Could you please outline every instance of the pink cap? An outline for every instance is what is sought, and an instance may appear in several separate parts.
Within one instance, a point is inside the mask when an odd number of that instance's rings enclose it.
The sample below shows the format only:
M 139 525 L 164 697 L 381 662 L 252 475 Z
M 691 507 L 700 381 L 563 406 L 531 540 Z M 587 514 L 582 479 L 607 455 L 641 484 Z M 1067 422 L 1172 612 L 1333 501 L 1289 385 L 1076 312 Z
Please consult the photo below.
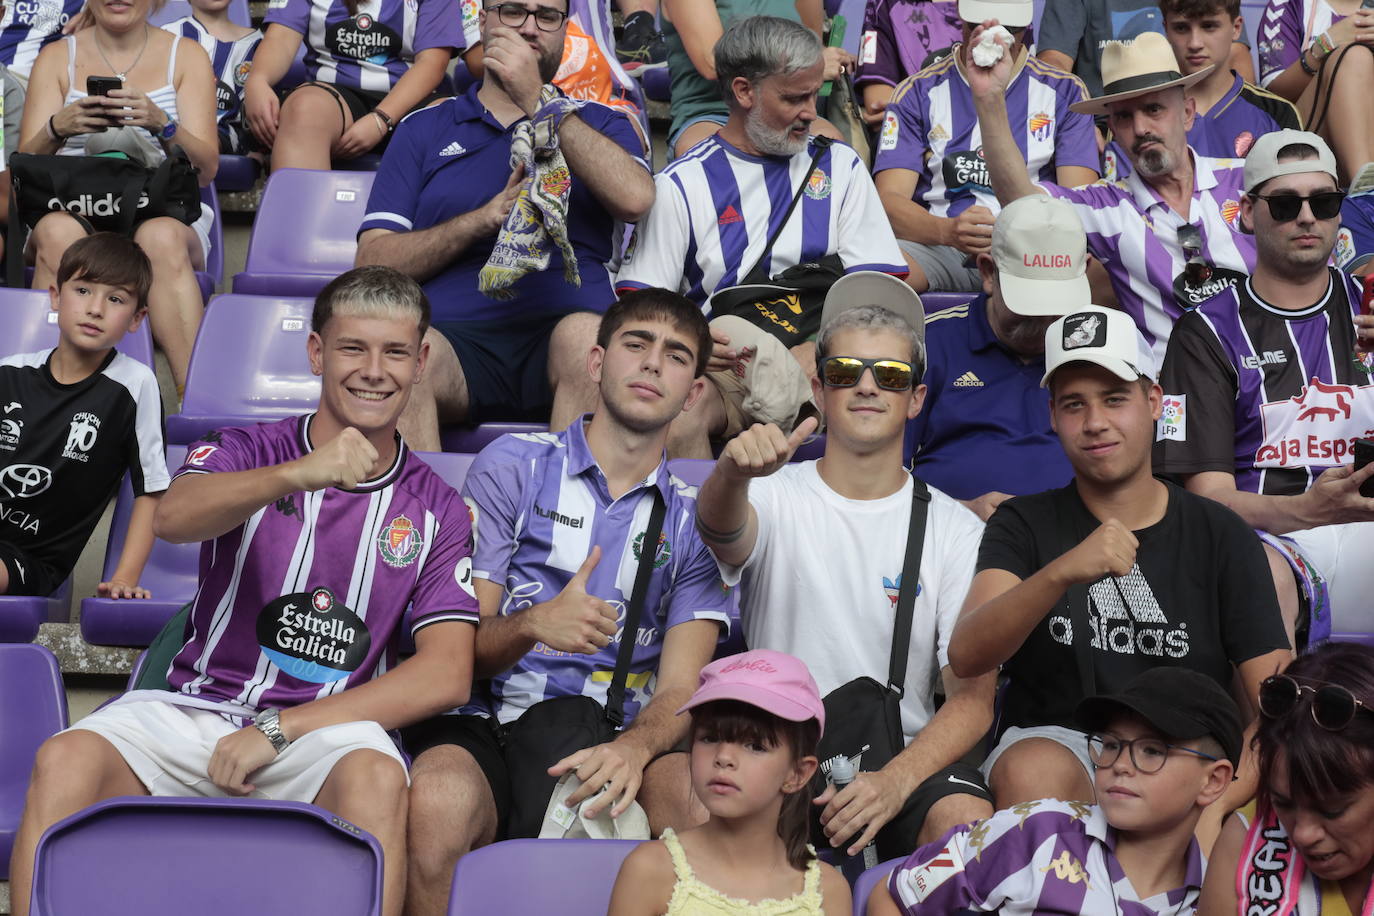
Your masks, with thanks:
M 679 714 L 706 703 L 722 700 L 733 700 L 755 706 L 786 720 L 800 722 L 815 718 L 823 731 L 825 716 L 824 707 L 815 681 L 805 664 L 791 655 L 771 650 L 753 650 L 713 661 L 701 670 L 699 687 L 686 704 L 679 710 Z

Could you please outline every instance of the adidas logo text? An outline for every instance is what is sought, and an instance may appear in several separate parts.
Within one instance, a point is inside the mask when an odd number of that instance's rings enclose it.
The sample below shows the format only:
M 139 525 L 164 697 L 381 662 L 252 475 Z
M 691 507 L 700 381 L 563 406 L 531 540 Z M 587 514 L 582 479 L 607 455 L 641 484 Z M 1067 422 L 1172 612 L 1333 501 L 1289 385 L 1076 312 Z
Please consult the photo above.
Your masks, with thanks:
M 980 387 L 984 387 L 984 383 L 971 371 L 967 371 L 957 378 L 953 383 L 953 387 L 964 387 L 969 388 Z
M 455 140 L 441 150 L 439 154 L 440 157 L 448 157 L 465 154 L 467 152 L 465 148 Z

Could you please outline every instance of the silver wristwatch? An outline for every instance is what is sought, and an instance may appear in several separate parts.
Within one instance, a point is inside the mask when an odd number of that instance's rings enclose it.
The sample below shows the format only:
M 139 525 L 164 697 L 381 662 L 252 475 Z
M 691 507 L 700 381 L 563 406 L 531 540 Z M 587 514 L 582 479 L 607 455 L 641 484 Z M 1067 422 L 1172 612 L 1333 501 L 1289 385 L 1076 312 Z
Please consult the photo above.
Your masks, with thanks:
M 255 716 L 253 722 L 254 726 L 268 738 L 277 754 L 279 754 L 291 744 L 281 730 L 279 723 L 279 709 L 264 709 Z

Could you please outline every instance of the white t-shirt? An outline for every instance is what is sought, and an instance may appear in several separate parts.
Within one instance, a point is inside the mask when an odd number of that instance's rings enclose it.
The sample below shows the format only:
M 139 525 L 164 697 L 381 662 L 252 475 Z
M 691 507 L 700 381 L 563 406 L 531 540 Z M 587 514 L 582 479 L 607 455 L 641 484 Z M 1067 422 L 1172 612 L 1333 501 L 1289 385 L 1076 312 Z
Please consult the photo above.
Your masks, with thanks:
M 908 480 L 899 492 L 878 500 L 854 500 L 839 495 L 820 478 L 815 460 L 786 465 L 773 475 L 752 481 L 748 497 L 759 518 L 758 539 L 743 567 L 720 566 L 725 583 L 741 585 L 741 614 L 747 645 L 795 654 L 808 665 L 823 695 L 862 675 L 885 684 L 912 501 L 912 483 Z M 908 743 L 933 715 L 934 688 L 941 669 L 948 664 L 948 642 L 974 573 L 983 524 L 970 510 L 932 487 L 901 711 L 903 732 Z

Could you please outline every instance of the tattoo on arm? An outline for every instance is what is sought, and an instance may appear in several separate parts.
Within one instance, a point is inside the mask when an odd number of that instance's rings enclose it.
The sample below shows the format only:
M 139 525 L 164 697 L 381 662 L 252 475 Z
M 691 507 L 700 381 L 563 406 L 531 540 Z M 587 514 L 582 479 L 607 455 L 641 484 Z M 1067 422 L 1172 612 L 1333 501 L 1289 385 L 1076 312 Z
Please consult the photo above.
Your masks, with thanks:
M 745 532 L 748 522 L 731 531 L 722 531 L 706 525 L 698 514 L 695 521 L 696 527 L 703 539 L 709 542 L 723 545 L 733 543 L 739 540 Z

